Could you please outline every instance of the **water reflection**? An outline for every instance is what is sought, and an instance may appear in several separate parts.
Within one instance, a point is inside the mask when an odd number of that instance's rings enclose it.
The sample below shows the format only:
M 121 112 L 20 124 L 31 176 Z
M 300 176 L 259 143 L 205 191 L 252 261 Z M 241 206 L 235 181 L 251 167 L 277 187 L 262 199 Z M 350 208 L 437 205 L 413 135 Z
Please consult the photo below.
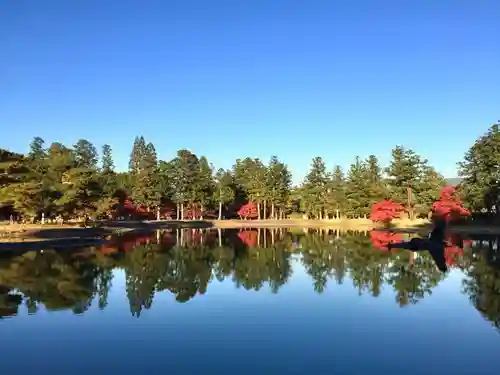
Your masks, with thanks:
M 341 232 L 329 230 L 219 230 L 189 229 L 158 232 L 154 235 L 136 236 L 126 235 L 113 237 L 103 246 L 72 251 L 59 251 L 29 252 L 15 256 L 5 256 L 0 259 L 0 318 L 16 315 L 21 304 L 33 315 L 42 304 L 46 311 L 70 310 L 77 314 L 84 314 L 93 303 L 106 310 L 114 270 L 123 270 L 125 277 L 125 287 L 131 313 L 139 318 L 143 309 L 150 309 L 157 293 L 167 291 L 173 294 L 178 302 L 183 303 L 207 292 L 211 281 L 216 280 L 234 283 L 235 287 L 258 291 L 266 286 L 276 294 L 291 279 L 293 272 L 293 258 L 299 259 L 311 281 L 314 291 L 321 294 L 328 287 L 350 281 L 360 295 L 367 294 L 377 298 L 384 288 L 392 290 L 395 302 L 402 307 L 418 303 L 428 295 L 446 277 L 438 270 L 430 254 L 388 250 L 388 243 L 411 239 L 411 235 L 378 231 L 364 232 Z M 500 328 L 500 258 L 498 254 L 498 238 L 476 238 L 465 240 L 457 235 L 448 235 L 445 256 L 448 267 L 460 269 L 463 274 L 463 291 L 482 315 L 496 326 Z

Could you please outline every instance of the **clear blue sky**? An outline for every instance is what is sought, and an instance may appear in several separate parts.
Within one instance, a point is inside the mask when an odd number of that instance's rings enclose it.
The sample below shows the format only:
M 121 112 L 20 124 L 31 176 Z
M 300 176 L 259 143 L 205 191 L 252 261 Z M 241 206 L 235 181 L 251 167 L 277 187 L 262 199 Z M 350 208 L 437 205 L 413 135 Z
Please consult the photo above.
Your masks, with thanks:
M 230 167 L 236 157 L 253 156 L 267 160 L 273 153 L 289 164 L 297 181 L 304 175 L 313 156 L 323 156 L 331 168 L 335 164 L 348 165 L 356 155 L 365 156 L 374 152 L 386 163 L 393 145 L 402 144 L 424 155 L 447 177 L 455 174 L 456 165 L 472 142 L 500 117 L 500 0 L 494 0 L 404 0 L 280 0 L 0 0 L 0 146 L 23 152 L 34 135 L 72 145 L 78 138 L 87 138 L 99 146 L 110 142 L 115 152 L 116 165 L 121 169 L 126 168 L 134 136 L 141 134 L 154 143 L 161 158 L 170 159 L 180 147 L 207 156 L 217 166 Z

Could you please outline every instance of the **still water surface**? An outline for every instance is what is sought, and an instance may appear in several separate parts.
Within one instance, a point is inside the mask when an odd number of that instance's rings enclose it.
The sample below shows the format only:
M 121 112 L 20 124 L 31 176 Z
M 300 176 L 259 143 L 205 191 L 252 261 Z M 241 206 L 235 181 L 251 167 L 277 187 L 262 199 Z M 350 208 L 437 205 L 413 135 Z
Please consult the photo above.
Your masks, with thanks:
M 403 239 L 401 234 L 376 233 L 344 233 L 320 231 L 249 230 L 245 231 L 185 230 L 160 232 L 153 236 L 115 238 L 104 246 L 61 252 L 46 251 L 3 256 L 0 260 L 0 350 L 2 356 L 2 374 L 186 374 L 362 374 L 378 372 L 385 374 L 497 374 L 500 343 L 500 260 L 496 253 L 496 238 L 481 247 L 479 242 L 450 237 L 446 257 L 451 271 L 445 275 L 439 272 L 429 255 L 423 252 L 414 257 L 404 251 L 389 253 L 382 248 L 387 241 Z

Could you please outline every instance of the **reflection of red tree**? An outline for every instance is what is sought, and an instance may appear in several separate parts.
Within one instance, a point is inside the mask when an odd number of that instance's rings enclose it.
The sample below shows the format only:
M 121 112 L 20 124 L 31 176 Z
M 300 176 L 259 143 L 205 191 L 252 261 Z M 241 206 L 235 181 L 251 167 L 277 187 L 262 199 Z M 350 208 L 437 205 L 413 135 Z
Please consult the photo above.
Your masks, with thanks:
M 458 259 L 464 255 L 464 250 L 461 248 L 457 246 L 451 245 L 447 245 L 444 252 L 446 264 L 451 267 L 456 266 Z
M 395 202 L 391 200 L 383 200 L 385 201 L 378 202 L 372 205 L 371 210 L 370 219 L 375 222 L 379 222 L 388 223 L 395 219 L 400 218 L 402 214 L 405 210 L 404 206 Z
M 452 267 L 457 265 L 458 259 L 464 255 L 464 251 L 463 247 L 471 245 L 472 241 L 468 240 L 462 239 L 460 235 L 453 233 L 447 232 L 445 242 L 446 243 L 445 248 L 445 256 L 446 264 Z
M 376 231 L 374 230 L 370 232 L 370 239 L 373 247 L 379 250 L 385 251 L 389 251 L 388 247 L 389 243 L 399 242 L 402 241 L 402 235 L 397 233 L 393 233 L 384 231 Z
M 243 243 L 247 246 L 251 248 L 257 247 L 258 241 L 258 231 L 250 230 L 246 230 L 238 232 L 238 236 Z
M 241 207 L 238 211 L 237 214 L 241 217 L 245 219 L 253 219 L 258 217 L 258 212 L 257 207 L 254 203 L 250 202 Z
M 105 255 L 108 254 L 112 254 L 117 252 L 118 250 L 118 248 L 116 244 L 111 243 L 107 244 L 101 245 L 100 252 Z
M 105 244 L 100 247 L 100 252 L 104 254 L 111 254 L 117 252 L 121 246 L 124 251 L 130 251 L 137 246 L 143 245 L 148 243 L 152 240 L 150 235 L 144 235 L 142 236 L 135 236 L 131 237 L 125 236 L 121 237 L 117 237 L 113 239 L 108 243 Z
M 433 213 L 437 216 L 445 218 L 448 221 L 456 220 L 462 217 L 470 215 L 469 211 L 463 207 L 463 204 L 456 191 L 455 187 L 449 186 L 443 188 L 440 194 L 440 199 L 433 204 Z

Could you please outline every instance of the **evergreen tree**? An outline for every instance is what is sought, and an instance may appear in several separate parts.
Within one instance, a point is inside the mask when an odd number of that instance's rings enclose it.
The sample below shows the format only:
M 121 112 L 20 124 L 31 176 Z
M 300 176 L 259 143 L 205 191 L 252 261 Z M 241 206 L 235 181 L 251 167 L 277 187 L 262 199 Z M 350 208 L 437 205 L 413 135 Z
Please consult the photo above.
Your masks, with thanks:
M 40 213 L 44 211 L 48 204 L 46 197 L 47 195 L 42 180 L 43 175 L 39 165 L 45 161 L 39 155 L 37 160 L 34 155 L 23 158 L 22 155 L 17 155 L 2 149 L 0 155 L 0 205 L 7 205 L 12 206 L 15 210 L 28 219 L 34 220 Z
M 364 162 L 357 156 L 354 163 L 350 167 L 348 171 L 346 183 L 346 200 L 347 210 L 346 214 L 350 216 L 360 217 L 360 216 L 368 214 L 370 209 L 369 200 L 367 193 L 366 166 Z
M 139 141 L 140 152 L 136 153 L 138 160 L 135 160 L 132 164 L 134 169 L 132 170 L 133 180 L 133 186 L 131 196 L 136 203 L 145 207 L 149 210 L 152 208 L 157 208 L 157 218 L 159 218 L 159 207 L 161 203 L 160 181 L 157 172 L 158 165 L 156 151 L 153 144 L 149 143 L 143 147 L 144 139 L 141 137 Z
M 271 205 L 271 213 L 270 213 L 272 220 L 277 218 L 277 212 L 276 208 L 278 208 L 281 214 L 280 217 L 281 217 L 286 207 L 289 198 L 291 187 L 291 175 L 286 165 L 279 161 L 278 156 L 273 156 L 270 160 L 267 168 L 266 179 L 266 185 L 267 199 Z
M 244 193 L 246 199 L 257 204 L 258 208 L 258 219 L 261 218 L 261 205 L 268 200 L 267 183 L 267 169 L 260 159 L 246 158 L 242 160 L 238 159 L 233 167 L 236 184 L 240 191 Z
M 411 219 L 414 217 L 415 198 L 420 188 L 419 184 L 422 176 L 422 166 L 427 162 L 423 160 L 410 149 L 406 149 L 401 146 L 398 146 L 392 150 L 392 159 L 389 166 L 385 169 L 388 176 L 388 187 L 390 196 L 395 202 L 406 205 Z M 410 205 L 408 201 L 409 197 L 411 200 Z
M 114 170 L 114 164 L 112 154 L 112 150 L 110 145 L 105 144 L 102 148 L 101 165 L 101 170 L 100 175 L 103 194 L 107 197 L 110 198 L 114 197 L 118 189 L 117 178 L 116 174 Z
M 378 158 L 374 155 L 370 155 L 365 162 L 366 167 L 365 171 L 366 179 L 366 197 L 368 201 L 368 205 L 370 208 L 373 204 L 385 199 L 387 196 L 387 189 L 382 174 L 382 169 L 379 164 Z
M 86 168 L 96 170 L 97 168 L 98 156 L 97 151 L 94 145 L 87 140 L 81 139 L 73 146 L 73 151 L 75 159 L 76 166 L 82 168 Z
M 340 218 L 345 211 L 346 207 L 346 183 L 344 174 L 342 169 L 338 164 L 334 169 L 334 170 L 329 179 L 328 184 L 326 200 L 326 208 L 328 213 L 333 213 L 336 218 Z
M 28 154 L 28 158 L 32 160 L 41 160 L 45 158 L 46 154 L 44 147 L 45 142 L 44 141 L 41 137 L 34 137 L 34 138 L 30 144 L 30 150 Z
M 202 156 L 199 159 L 199 172 L 196 185 L 197 195 L 196 200 L 200 205 L 200 211 L 201 219 L 203 219 L 203 214 L 206 208 L 211 202 L 214 192 L 213 167 L 209 163 L 206 157 Z
M 129 170 L 132 174 L 137 175 L 140 171 L 140 164 L 146 152 L 146 145 L 144 137 L 140 136 L 135 138 L 133 147 L 129 163 Z
M 428 217 L 432 209 L 433 203 L 439 200 L 441 190 L 446 186 L 446 182 L 443 176 L 440 174 L 432 167 L 424 165 L 422 169 L 422 178 L 419 185 L 418 200 L 415 207 L 416 212 L 419 216 Z
M 172 182 L 174 189 L 174 201 L 178 206 L 178 214 L 181 219 L 184 219 L 184 206 L 187 204 L 193 204 L 198 196 L 196 188 L 200 169 L 198 157 L 190 151 L 185 149 L 177 151 L 177 157 L 171 161 L 172 171 Z
M 112 155 L 112 149 L 110 145 L 106 144 L 102 146 L 102 150 L 101 169 L 104 173 L 107 173 L 114 172 L 115 168 L 115 167 Z
M 234 200 L 235 196 L 235 192 L 233 187 L 234 183 L 233 177 L 230 171 L 227 171 L 223 169 L 219 169 L 216 174 L 215 177 L 214 200 L 218 203 L 218 219 L 222 220 L 223 207 Z
M 302 188 L 303 210 L 309 215 L 314 215 L 317 219 L 322 219 L 326 192 L 326 188 L 328 181 L 328 177 L 326 171 L 326 167 L 325 163 L 321 157 L 316 157 L 312 159 L 311 166 L 309 173 L 306 176 Z
M 464 179 L 461 185 L 461 189 L 465 198 L 466 205 L 472 210 L 478 212 L 484 210 L 490 212 L 500 212 L 500 190 L 499 186 L 500 182 L 500 122 L 490 127 L 487 133 L 478 138 L 465 155 L 463 161 L 459 163 L 459 173 Z

